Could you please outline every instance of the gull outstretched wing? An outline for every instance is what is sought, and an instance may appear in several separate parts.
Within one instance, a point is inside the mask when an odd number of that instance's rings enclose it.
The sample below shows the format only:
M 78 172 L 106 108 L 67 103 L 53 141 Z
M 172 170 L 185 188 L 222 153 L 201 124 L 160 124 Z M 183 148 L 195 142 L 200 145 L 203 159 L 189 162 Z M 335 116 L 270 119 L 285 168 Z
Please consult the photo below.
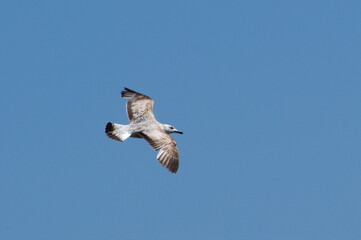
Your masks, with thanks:
M 138 123 L 139 122 L 151 120 L 155 120 L 155 118 L 153 112 L 153 108 L 154 100 L 147 96 L 132 90 L 128 88 L 124 88 L 125 90 L 121 92 L 121 97 L 131 99 L 127 101 L 127 108 L 126 106 L 128 117 L 130 122 Z
M 150 145 L 153 149 L 157 151 L 160 150 L 158 154 L 157 155 L 157 160 L 171 172 L 176 173 L 178 169 L 179 165 L 179 157 L 177 145 L 175 140 L 169 135 L 160 129 L 158 130 L 154 130 L 154 129 L 151 131 L 144 131 L 140 134 Z

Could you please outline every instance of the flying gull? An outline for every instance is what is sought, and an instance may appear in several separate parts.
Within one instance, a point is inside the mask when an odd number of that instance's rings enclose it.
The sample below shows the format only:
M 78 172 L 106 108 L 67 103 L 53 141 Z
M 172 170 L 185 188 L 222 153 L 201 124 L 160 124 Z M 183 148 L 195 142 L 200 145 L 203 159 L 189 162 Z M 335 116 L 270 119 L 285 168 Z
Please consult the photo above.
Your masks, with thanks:
M 105 133 L 110 138 L 121 142 L 125 140 L 129 137 L 138 138 L 142 138 L 146 140 L 152 148 L 156 151 L 160 150 L 157 156 L 157 160 L 171 172 L 176 173 L 179 165 L 178 156 L 178 149 L 175 140 L 168 134 L 175 133 L 183 134 L 183 132 L 179 131 L 172 126 L 171 125 L 159 123 L 155 118 L 153 111 L 154 100 L 147 96 L 127 88 L 125 88 L 121 93 L 121 97 L 131 99 L 127 101 L 126 108 L 130 124 L 126 125 L 122 125 L 115 123 L 109 122 L 106 124 Z

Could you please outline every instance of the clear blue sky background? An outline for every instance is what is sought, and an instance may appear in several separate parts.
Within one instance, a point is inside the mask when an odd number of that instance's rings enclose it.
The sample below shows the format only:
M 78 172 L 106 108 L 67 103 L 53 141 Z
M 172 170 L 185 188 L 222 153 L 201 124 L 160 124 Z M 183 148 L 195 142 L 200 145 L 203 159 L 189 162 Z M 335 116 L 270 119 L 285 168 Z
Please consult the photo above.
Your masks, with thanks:
M 247 1 L 83 1 L 73 0 L 51 1 L 15 1 L 2 1 L 0 5 L 0 98 L 1 102 L 0 173 L 0 239 L 8 240 L 151 239 L 275 239 L 279 240 L 300 239 L 361 239 L 361 26 L 361 1 Z M 172 124 L 186 133 L 174 136 L 180 149 L 180 169 L 176 175 L 171 174 L 155 160 L 156 154 L 143 140 L 129 139 L 121 144 L 105 137 L 104 126 L 108 121 L 126 123 L 125 102 L 119 95 L 124 86 L 155 98 L 155 113 L 159 121 Z

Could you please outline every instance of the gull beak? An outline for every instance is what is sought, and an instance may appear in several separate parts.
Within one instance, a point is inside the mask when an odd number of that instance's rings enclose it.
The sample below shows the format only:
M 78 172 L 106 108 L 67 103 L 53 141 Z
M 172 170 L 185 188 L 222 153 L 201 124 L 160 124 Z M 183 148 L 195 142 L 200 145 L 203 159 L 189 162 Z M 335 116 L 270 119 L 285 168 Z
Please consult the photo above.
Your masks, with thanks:
M 179 130 L 175 131 L 175 133 L 183 134 L 183 132 L 181 131 L 177 131 Z

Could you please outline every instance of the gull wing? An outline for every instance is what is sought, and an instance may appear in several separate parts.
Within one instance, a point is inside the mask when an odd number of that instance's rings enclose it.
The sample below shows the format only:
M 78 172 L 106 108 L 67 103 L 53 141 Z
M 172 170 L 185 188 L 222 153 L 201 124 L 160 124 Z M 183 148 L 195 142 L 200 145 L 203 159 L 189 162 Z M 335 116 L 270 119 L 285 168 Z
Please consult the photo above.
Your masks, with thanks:
M 128 98 L 127 105 L 126 107 L 128 116 L 130 122 L 136 122 L 134 123 L 141 122 L 147 120 L 155 120 L 155 118 L 153 112 L 153 108 L 154 100 L 147 96 L 127 88 L 124 88 L 124 91 L 121 92 L 121 96 L 124 98 Z
M 171 172 L 176 173 L 178 169 L 179 163 L 179 158 L 178 149 L 176 143 L 176 141 L 169 135 L 160 129 L 158 130 L 154 130 L 154 129 L 151 131 L 144 131 L 139 134 L 149 143 L 149 144 L 153 149 L 157 151 L 160 150 L 158 154 L 157 155 L 157 160 Z

